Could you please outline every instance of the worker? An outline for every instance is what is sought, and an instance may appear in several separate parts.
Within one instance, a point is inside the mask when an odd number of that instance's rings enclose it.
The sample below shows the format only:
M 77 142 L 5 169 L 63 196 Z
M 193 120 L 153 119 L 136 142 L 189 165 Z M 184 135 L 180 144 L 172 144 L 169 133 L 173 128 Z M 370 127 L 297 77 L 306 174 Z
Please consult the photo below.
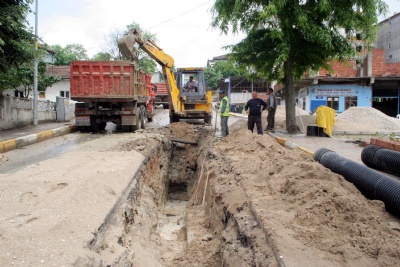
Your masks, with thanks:
M 187 88 L 189 92 L 190 92 L 197 89 L 197 85 L 195 81 L 193 80 L 193 76 L 190 76 L 189 80 L 184 87 L 186 90 Z
M 266 102 L 267 104 L 268 115 L 267 116 L 267 127 L 266 127 L 265 131 L 269 131 L 274 132 L 275 122 L 275 115 L 277 107 L 277 104 L 276 97 L 272 88 L 269 88 L 267 93 L 269 96 L 269 97 Z
M 218 114 L 221 118 L 221 136 L 224 137 L 228 135 L 229 135 L 228 121 L 229 117 L 230 106 L 229 99 L 226 95 L 224 90 L 220 90 L 219 93 L 219 99 L 221 99 L 221 101 L 219 107 Z
M 262 127 L 261 115 L 263 110 L 266 110 L 267 106 L 266 102 L 261 99 L 259 99 L 256 91 L 252 91 L 252 99 L 248 100 L 248 101 L 245 106 L 245 110 L 248 115 L 248 129 L 252 132 L 253 132 L 254 126 L 255 124 L 257 128 L 257 133 L 261 135 L 263 134 Z

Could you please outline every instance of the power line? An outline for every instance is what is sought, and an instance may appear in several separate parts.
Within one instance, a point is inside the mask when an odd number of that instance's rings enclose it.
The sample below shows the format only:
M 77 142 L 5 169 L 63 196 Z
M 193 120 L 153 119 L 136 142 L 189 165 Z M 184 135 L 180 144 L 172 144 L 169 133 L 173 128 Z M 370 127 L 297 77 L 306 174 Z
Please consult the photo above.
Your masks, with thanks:
M 182 14 L 176 16 L 161 23 L 151 27 L 146 30 L 149 30 L 156 27 L 166 23 L 177 18 L 186 14 L 192 11 L 197 9 L 211 1 L 207 1 L 200 5 L 183 13 L 180 13 Z

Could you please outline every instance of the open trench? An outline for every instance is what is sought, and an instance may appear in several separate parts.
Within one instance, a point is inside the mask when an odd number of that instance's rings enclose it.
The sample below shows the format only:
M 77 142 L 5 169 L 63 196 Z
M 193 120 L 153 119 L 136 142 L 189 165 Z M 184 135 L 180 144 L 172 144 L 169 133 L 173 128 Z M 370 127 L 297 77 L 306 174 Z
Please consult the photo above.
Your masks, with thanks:
M 224 179 L 229 175 L 224 167 L 224 159 L 212 152 L 212 144 L 219 141 L 213 135 L 212 129 L 192 127 L 180 138 L 176 138 L 173 131 L 149 149 L 148 156 L 124 193 L 96 233 L 88 246 L 93 252 L 93 256 L 79 259 L 74 266 L 216 266 L 285 266 L 279 260 L 265 230 L 261 229 L 249 205 L 237 205 L 237 212 L 230 211 L 229 203 L 241 201 L 236 199 L 223 199 L 214 187 L 220 176 Z

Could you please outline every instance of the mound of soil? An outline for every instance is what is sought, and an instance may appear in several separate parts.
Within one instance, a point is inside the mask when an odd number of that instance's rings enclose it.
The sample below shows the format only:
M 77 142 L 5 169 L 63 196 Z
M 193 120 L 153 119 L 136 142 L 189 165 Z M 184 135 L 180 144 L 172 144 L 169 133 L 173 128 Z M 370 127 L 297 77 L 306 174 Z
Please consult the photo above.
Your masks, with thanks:
M 343 178 L 316 162 L 303 152 L 284 148 L 268 135 L 256 135 L 245 129 L 239 129 L 213 146 L 208 168 L 212 178 L 207 214 L 218 214 L 217 210 L 224 211 L 225 218 L 217 217 L 210 219 L 216 230 L 215 235 L 221 232 L 221 256 L 226 266 L 280 266 L 283 262 L 287 266 L 397 266 L 400 259 L 400 230 L 399 220 L 386 212 L 382 202 L 368 200 L 350 183 Z

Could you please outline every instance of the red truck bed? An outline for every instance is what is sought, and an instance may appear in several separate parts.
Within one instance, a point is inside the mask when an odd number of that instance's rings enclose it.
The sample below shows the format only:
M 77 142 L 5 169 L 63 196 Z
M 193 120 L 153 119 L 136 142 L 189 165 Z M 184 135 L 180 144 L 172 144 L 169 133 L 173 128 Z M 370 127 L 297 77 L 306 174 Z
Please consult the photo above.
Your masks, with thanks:
M 132 62 L 128 61 L 72 61 L 70 67 L 70 76 L 71 86 L 70 91 L 72 100 L 81 101 L 104 101 L 104 99 L 108 99 L 110 101 L 126 101 L 137 100 L 144 97 L 149 97 L 149 91 L 146 85 L 146 73 L 137 70 Z
M 168 104 L 168 95 L 167 88 L 165 83 L 153 83 L 153 85 L 157 87 L 157 91 L 155 93 L 155 99 L 154 103 L 157 105 L 161 104 L 165 105 L 165 108 Z

